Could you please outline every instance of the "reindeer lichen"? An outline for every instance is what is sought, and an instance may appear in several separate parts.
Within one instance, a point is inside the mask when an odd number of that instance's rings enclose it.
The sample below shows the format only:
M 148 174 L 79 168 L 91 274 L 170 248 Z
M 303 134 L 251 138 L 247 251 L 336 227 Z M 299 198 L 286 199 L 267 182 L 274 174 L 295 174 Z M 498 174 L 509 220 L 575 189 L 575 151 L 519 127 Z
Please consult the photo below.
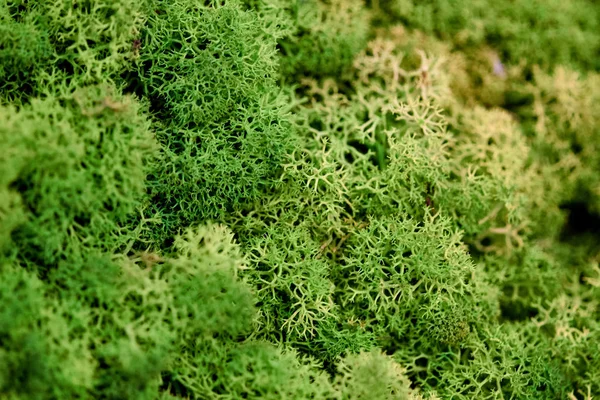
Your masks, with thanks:
M 600 107 L 598 10 L 590 0 L 494 2 L 490 1 L 410 0 L 97 0 L 6 0 L 0 4 L 0 399 L 317 399 L 321 400 L 548 399 L 590 400 L 600 395 L 600 133 L 597 111 Z

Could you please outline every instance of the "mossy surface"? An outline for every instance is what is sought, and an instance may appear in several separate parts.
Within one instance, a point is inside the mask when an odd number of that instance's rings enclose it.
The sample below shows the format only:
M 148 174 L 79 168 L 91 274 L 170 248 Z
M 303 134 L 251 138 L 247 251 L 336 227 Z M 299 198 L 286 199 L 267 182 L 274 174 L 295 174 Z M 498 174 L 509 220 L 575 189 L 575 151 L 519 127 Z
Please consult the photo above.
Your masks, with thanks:
M 173 0 L 0 1 L 0 399 L 324 399 L 550 399 L 589 400 L 600 395 L 600 100 L 598 6 L 589 0 L 491 2 L 383 0 Z

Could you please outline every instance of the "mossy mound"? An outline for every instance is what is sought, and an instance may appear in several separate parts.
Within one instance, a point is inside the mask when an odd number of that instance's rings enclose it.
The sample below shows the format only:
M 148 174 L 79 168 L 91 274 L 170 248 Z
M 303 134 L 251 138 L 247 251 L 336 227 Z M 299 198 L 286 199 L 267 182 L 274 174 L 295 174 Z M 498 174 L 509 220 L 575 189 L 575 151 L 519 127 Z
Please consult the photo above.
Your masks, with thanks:
M 503 3 L 487 1 L 223 0 L 171 0 L 27 1 L 7 0 L 0 4 L 0 352 L 0 399 L 332 399 L 591 399 L 600 395 L 600 126 L 597 114 L 600 104 L 598 9 L 590 0 Z

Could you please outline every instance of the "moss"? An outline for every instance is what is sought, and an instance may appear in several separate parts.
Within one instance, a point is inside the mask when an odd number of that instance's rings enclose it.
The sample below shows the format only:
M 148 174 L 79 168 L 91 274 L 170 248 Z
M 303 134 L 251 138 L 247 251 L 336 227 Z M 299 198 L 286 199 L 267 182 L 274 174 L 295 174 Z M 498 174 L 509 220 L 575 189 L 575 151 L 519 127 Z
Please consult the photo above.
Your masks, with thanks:
M 0 37 L 2 37 L 0 44 L 0 59 L 1 63 L 0 74 L 2 81 L 0 88 L 0 93 L 3 102 L 17 101 L 22 97 L 33 91 L 35 86 L 35 73 L 41 67 L 47 64 L 52 54 L 52 48 L 47 33 L 42 30 L 34 23 L 27 21 L 18 22 L 7 16 L 3 16 L 0 28 Z
M 281 52 L 281 73 L 287 80 L 292 80 L 297 76 L 306 75 L 316 77 L 322 77 L 326 76 L 338 78 L 343 77 L 348 71 L 352 64 L 354 57 L 366 46 L 369 30 L 370 15 L 361 1 L 342 1 L 336 0 L 328 2 L 319 0 L 315 1 L 296 1 L 291 10 L 293 32 L 280 42 Z
M 511 63 L 517 63 L 522 59 L 531 64 L 540 64 L 549 67 L 571 64 L 576 67 L 593 70 L 598 68 L 597 59 L 593 56 L 598 52 L 599 41 L 597 25 L 597 8 L 588 0 L 566 2 L 554 1 L 518 1 L 510 5 L 485 1 L 468 2 L 453 0 L 415 2 L 411 1 L 388 0 L 374 3 L 380 11 L 383 19 L 402 22 L 409 26 L 437 36 L 460 47 L 477 46 L 483 43 L 490 44 L 502 53 L 502 58 Z
M 146 168 L 156 146 L 146 118 L 140 114 L 141 108 L 134 99 L 120 95 L 110 86 L 96 86 L 67 91 L 64 96 L 34 100 L 31 104 L 17 110 L 13 107 L 3 107 L 0 112 L 3 123 L 0 132 L 1 145 L 11 156 L 3 159 L 3 168 L 10 172 L 5 181 L 9 205 L 21 203 L 24 216 L 22 223 L 12 228 L 12 238 L 25 260 L 33 260 L 41 266 L 50 266 L 82 244 L 113 249 L 122 241 L 117 232 L 118 228 L 136 208 L 143 193 Z M 7 216 L 9 225 L 14 216 Z
M 196 3 L 183 1 L 172 3 L 157 2 L 142 34 L 140 56 L 137 62 L 140 82 L 151 102 L 153 115 L 164 122 L 157 124 L 157 135 L 162 147 L 162 161 L 156 165 L 149 183 L 152 208 L 163 220 L 163 239 L 176 233 L 179 226 L 214 219 L 223 219 L 226 214 L 243 208 L 273 186 L 285 156 L 293 148 L 294 140 L 284 106 L 285 98 L 274 84 L 277 64 L 274 37 L 269 34 L 267 22 L 251 11 L 245 11 L 235 2 L 198 7 Z
M 69 315 L 63 303 L 47 301 L 45 297 L 45 284 L 33 275 L 19 267 L 5 264 L 1 266 L 2 286 L 0 292 L 2 303 L 0 307 L 0 337 L 3 345 L 0 351 L 0 392 L 12 398 L 35 398 L 48 399 L 84 395 L 92 386 L 95 364 L 83 337 L 77 334 L 84 325 L 76 326 L 82 322 L 75 314 Z
M 360 399 L 364 398 L 381 399 L 415 399 L 413 391 L 409 389 L 410 383 L 404 374 L 404 370 L 389 357 L 377 352 L 363 353 L 350 356 L 343 360 L 338 367 L 339 373 L 336 383 L 342 388 L 342 399 Z
M 308 399 L 564 398 L 588 400 L 600 393 L 598 226 L 600 211 L 598 140 L 597 12 L 588 0 L 516 2 L 511 6 L 487 1 L 386 1 L 190 0 L 10 1 L 0 4 L 0 397 L 10 399 Z

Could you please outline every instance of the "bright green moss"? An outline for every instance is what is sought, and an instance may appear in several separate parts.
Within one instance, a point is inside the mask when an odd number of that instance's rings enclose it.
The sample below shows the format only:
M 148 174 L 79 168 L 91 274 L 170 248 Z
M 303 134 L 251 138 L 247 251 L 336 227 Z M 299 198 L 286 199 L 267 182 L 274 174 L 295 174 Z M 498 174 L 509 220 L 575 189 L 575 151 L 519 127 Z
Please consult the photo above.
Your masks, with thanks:
M 7 151 L 4 157 L 14 157 L 10 165 L 3 157 L 0 161 L 0 165 L 4 168 L 4 174 L 0 183 L 0 251 L 9 253 L 12 246 L 11 236 L 14 230 L 26 220 L 26 214 L 23 208 L 21 198 L 19 194 L 10 188 L 10 184 L 20 168 L 19 155 L 12 152 Z
M 0 98 L 3 102 L 15 101 L 32 91 L 35 84 L 35 73 L 41 67 L 47 64 L 52 54 L 52 48 L 47 34 L 32 22 L 26 21 L 16 21 L 7 15 L 1 15 L 0 20 Z M 5 8 L 1 11 L 8 13 Z
M 500 3 L 448 1 L 398 2 L 252 0 L 242 1 L 143 0 L 59 1 L 4 1 L 0 9 L 0 398 L 16 399 L 375 399 L 500 398 L 590 400 L 600 394 L 598 211 L 600 207 L 598 141 L 597 11 L 589 1 Z
M 234 342 L 252 326 L 253 301 L 249 290 L 236 279 L 235 275 L 242 262 L 229 233 L 220 226 L 198 228 L 177 240 L 178 254 L 173 258 L 110 259 L 100 254 L 81 258 L 71 257 L 50 272 L 45 285 L 22 268 L 2 267 L 2 300 L 0 334 L 3 340 L 1 391 L 26 398 L 39 394 L 41 398 L 96 397 L 151 399 L 158 395 L 162 373 L 188 376 L 196 373 L 190 369 L 200 350 L 215 337 L 219 337 L 218 348 L 228 351 L 238 345 Z M 192 385 L 186 389 L 198 396 L 205 394 L 206 386 L 195 392 Z M 65 359 L 72 360 L 58 368 Z
M 42 1 L 30 2 L 18 0 L 9 0 L 0 5 L 0 44 L 0 77 L 3 81 L 0 94 L 9 101 L 24 102 L 41 93 L 53 93 L 66 81 L 74 85 L 109 83 L 118 81 L 119 75 L 127 69 L 138 53 L 136 44 L 143 19 L 141 11 L 142 2 L 125 0 L 87 1 Z
M 415 399 L 411 390 L 409 389 L 410 383 L 404 375 L 404 370 L 389 357 L 377 352 L 372 352 L 368 353 L 359 353 L 348 357 L 342 361 L 338 367 L 338 378 L 336 383 L 341 388 L 342 394 L 342 399 L 346 400 L 368 398 L 381 400 L 388 399 L 395 399 L 402 400 Z
M 84 394 L 91 386 L 95 364 L 85 343 L 85 339 L 79 336 L 88 321 L 82 315 L 72 314 L 59 302 L 51 302 L 45 299 L 45 285 L 33 275 L 19 267 L 2 264 L 0 271 L 1 282 L 0 295 L 0 336 L 2 345 L 0 349 L 0 393 L 12 399 L 27 399 L 31 398 L 48 399 L 71 397 Z M 81 322 L 80 317 L 84 318 L 83 325 L 76 326 Z
M 210 219 L 223 219 L 227 213 L 240 209 L 271 188 L 280 171 L 280 166 L 294 142 L 284 108 L 284 100 L 275 84 L 277 62 L 274 37 L 269 33 L 268 21 L 262 20 L 255 12 L 245 11 L 235 2 L 203 6 L 187 1 L 157 2 L 143 32 L 138 66 L 141 83 L 152 104 L 153 115 L 163 120 L 158 126 L 157 136 L 163 147 L 162 163 L 157 164 L 150 180 L 152 208 L 163 218 L 163 234 L 156 235 L 163 240 L 176 233 L 180 226 Z
M 260 398 L 269 399 L 290 398 L 311 398 L 324 399 L 336 395 L 325 374 L 319 371 L 316 365 L 302 365 L 297 353 L 290 351 L 283 353 L 269 343 L 255 342 L 242 345 L 230 351 L 225 367 L 221 397 L 228 398 Z
M 50 273 L 49 281 L 53 297 L 58 298 L 68 307 L 66 313 L 71 323 L 76 329 L 73 335 L 84 343 L 94 361 L 93 385 L 86 391 L 89 399 L 101 394 L 111 398 L 118 398 L 124 394 L 135 399 L 150 399 L 155 397 L 160 383 L 160 373 L 166 369 L 170 360 L 169 351 L 173 349 L 177 333 L 172 315 L 172 295 L 166 282 L 133 264 L 113 262 L 105 255 L 95 255 L 63 262 Z
M 275 43 L 265 30 L 264 23 L 252 11 L 243 11 L 237 3 L 229 2 L 207 6 L 199 6 L 196 2 L 183 0 L 174 2 L 151 2 L 148 7 L 154 7 L 153 15 L 149 18 L 143 31 L 139 58 L 137 62 L 141 69 L 141 79 L 147 93 L 163 105 L 157 112 L 174 119 L 180 127 L 202 128 L 204 124 L 222 123 L 241 109 L 253 106 L 275 88 L 272 76 L 276 73 Z
M 308 231 L 299 229 L 292 231 L 273 227 L 267 230 L 264 236 L 256 238 L 248 247 L 250 269 L 243 274 L 256 289 L 261 306 L 261 323 L 265 325 L 262 329 L 266 335 L 278 337 L 283 334 L 282 340 L 307 341 L 316 334 L 320 323 L 332 317 L 334 309 L 332 296 L 334 287 L 329 278 L 330 265 L 319 256 L 319 245 L 312 240 Z M 273 316 L 279 317 L 272 321 Z
M 236 245 L 233 241 L 233 236 L 225 227 L 213 226 L 208 228 L 202 227 L 196 230 L 188 230 L 186 236 L 176 239 L 175 246 L 183 257 L 171 263 L 172 267 L 166 267 L 160 272 L 173 288 L 175 305 L 177 309 L 187 321 L 184 328 L 192 341 L 199 336 L 224 335 L 238 336 L 246 333 L 254 313 L 252 296 L 249 290 L 237 281 L 236 275 L 243 266 L 243 260 Z M 199 264 L 201 259 L 207 265 Z
M 12 220 L 16 215 L 6 215 L 7 231 L 13 224 L 13 238 L 24 260 L 37 260 L 41 266 L 50 265 L 73 250 L 72 246 L 81 244 L 111 248 L 121 241 L 117 229 L 135 209 L 144 189 L 145 168 L 156 146 L 146 120 L 140 113 L 140 106 L 131 98 L 120 95 L 109 87 L 99 86 L 75 90 L 54 98 L 32 100 L 32 104 L 17 110 L 13 107 L 5 107 L 0 110 L 0 144 L 10 156 L 2 159 L 2 169 L 9 172 L 5 183 L 10 191 L 5 193 L 9 205 L 17 203 L 16 192 L 20 196 L 26 220 L 15 229 Z
M 420 339 L 422 348 L 414 348 L 415 352 L 425 351 L 436 346 L 435 342 L 448 343 L 460 342 L 469 335 L 469 325 L 494 317 L 494 303 L 489 301 L 486 285 L 482 282 L 481 272 L 477 271 L 462 246 L 457 232 L 452 232 L 448 220 L 433 215 L 420 222 L 405 218 L 390 218 L 368 221 L 368 227 L 353 233 L 346 243 L 346 249 L 334 270 L 334 280 L 339 301 L 345 318 L 374 330 L 381 343 L 390 346 L 395 346 L 396 341 L 415 340 Z
M 553 360 L 544 352 L 545 340 L 533 332 L 529 333 L 510 325 L 481 332 L 467 341 L 462 348 L 441 352 L 432 357 L 415 357 L 409 368 L 409 376 L 414 376 L 414 380 L 423 387 L 425 392 L 435 389 L 442 398 L 453 396 L 460 399 L 477 398 L 530 398 L 551 399 L 564 397 L 570 388 L 558 363 Z M 399 350 L 395 356 L 404 362 L 403 350 Z

